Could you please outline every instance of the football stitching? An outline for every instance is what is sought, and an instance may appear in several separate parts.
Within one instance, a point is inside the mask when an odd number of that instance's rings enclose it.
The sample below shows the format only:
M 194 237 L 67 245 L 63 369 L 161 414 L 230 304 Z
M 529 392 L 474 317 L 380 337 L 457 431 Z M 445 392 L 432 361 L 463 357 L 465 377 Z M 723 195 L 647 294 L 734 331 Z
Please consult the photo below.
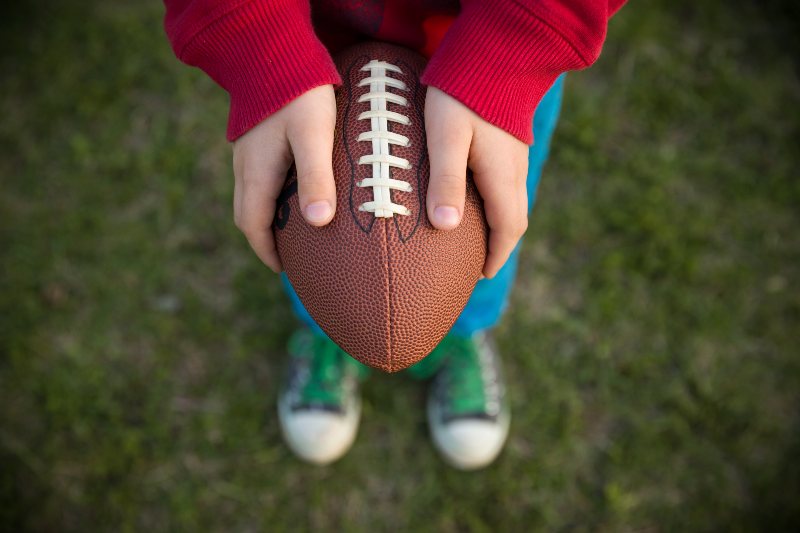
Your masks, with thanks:
M 357 142 L 371 142 L 372 153 L 360 157 L 357 164 L 372 165 L 372 177 L 363 179 L 355 184 L 359 187 L 372 187 L 373 199 L 360 205 L 358 210 L 372 213 L 378 218 L 391 218 L 396 214 L 408 216 L 411 212 L 407 207 L 393 202 L 391 196 L 391 189 L 411 193 L 413 189 L 410 183 L 392 178 L 391 168 L 412 169 L 408 160 L 391 154 L 391 144 L 406 147 L 411 143 L 407 137 L 389 130 L 389 123 L 393 122 L 410 126 L 410 118 L 406 115 L 388 109 L 388 103 L 408 107 L 408 101 L 405 97 L 389 91 L 389 88 L 407 92 L 408 88 L 403 81 L 389 76 L 389 73 L 403 74 L 402 70 L 392 63 L 372 59 L 359 70 L 370 73 L 358 82 L 359 87 L 368 86 L 370 90 L 359 97 L 358 103 L 369 102 L 370 109 L 359 114 L 358 120 L 370 120 L 370 129 L 358 135 Z

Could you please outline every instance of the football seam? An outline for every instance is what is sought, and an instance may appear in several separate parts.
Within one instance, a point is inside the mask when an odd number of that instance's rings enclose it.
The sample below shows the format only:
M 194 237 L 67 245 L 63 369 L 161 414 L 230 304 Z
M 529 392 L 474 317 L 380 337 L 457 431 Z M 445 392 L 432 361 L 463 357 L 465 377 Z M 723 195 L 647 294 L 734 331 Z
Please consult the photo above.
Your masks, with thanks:
M 388 354 L 388 363 L 389 371 L 395 371 L 393 346 L 392 309 L 392 296 L 391 292 L 392 282 L 392 274 L 390 249 L 388 241 L 388 220 L 382 225 L 384 234 L 382 241 L 384 247 L 386 260 L 385 265 L 386 270 L 384 278 L 386 281 L 386 303 L 388 328 L 388 344 L 387 348 Z
M 411 239 L 416 232 L 422 220 L 423 212 L 425 209 L 425 202 L 423 196 L 423 189 L 421 186 L 421 175 L 424 162 L 428 156 L 427 149 L 427 145 L 424 133 L 425 131 L 423 126 L 423 141 L 421 144 L 420 156 L 415 167 L 414 175 L 415 173 L 416 182 L 413 187 L 418 199 L 418 210 L 416 220 L 408 235 L 404 236 L 403 232 L 396 217 L 394 221 L 395 230 L 401 242 L 404 243 Z M 416 103 L 422 86 L 419 82 L 419 76 L 416 70 L 407 62 L 394 58 L 393 62 L 405 69 L 410 80 L 414 80 L 414 87 L 412 100 Z M 424 115 L 420 110 L 419 106 L 413 105 L 408 107 L 416 114 L 415 118 L 420 121 L 419 124 L 424 124 Z

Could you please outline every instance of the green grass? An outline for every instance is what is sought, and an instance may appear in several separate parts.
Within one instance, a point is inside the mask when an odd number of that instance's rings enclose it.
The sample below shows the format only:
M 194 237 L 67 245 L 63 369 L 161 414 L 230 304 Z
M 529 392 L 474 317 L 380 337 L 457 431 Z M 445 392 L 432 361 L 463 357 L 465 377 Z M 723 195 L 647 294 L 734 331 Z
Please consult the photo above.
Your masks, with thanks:
M 284 344 L 292 326 L 277 279 L 258 263 L 232 224 L 230 150 L 223 140 L 227 99 L 208 79 L 176 62 L 162 33 L 159 2 L 35 3 L 13 8 L 2 19 L 0 158 L 0 529 L 12 531 L 248 531 L 298 529 L 486 531 L 501 530 L 789 531 L 800 523 L 800 353 L 800 184 L 798 47 L 790 9 L 777 2 L 739 7 L 688 2 L 633 2 L 613 20 L 604 55 L 593 69 L 569 76 L 563 114 L 524 249 L 519 284 L 497 338 L 510 374 L 514 418 L 508 448 L 495 465 L 478 474 L 457 473 L 441 463 L 428 440 L 423 416 L 424 386 L 399 376 L 376 376 L 366 385 L 363 426 L 353 452 L 332 467 L 315 468 L 298 462 L 281 443 L 274 412 Z

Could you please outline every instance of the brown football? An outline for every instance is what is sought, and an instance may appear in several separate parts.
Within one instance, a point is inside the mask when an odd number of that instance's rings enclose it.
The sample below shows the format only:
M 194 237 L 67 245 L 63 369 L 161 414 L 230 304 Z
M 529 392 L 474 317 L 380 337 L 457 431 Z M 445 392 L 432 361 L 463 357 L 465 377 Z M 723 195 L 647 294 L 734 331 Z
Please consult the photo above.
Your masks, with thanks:
M 403 369 L 427 356 L 450 329 L 467 302 L 481 274 L 487 251 L 487 227 L 480 198 L 472 181 L 468 179 L 463 220 L 453 231 L 437 231 L 428 220 L 425 207 L 429 170 L 423 114 L 426 90 L 419 80 L 426 63 L 424 58 L 411 50 L 383 43 L 364 43 L 342 52 L 334 59 L 344 82 L 336 91 L 337 117 L 333 155 L 333 165 L 337 194 L 337 207 L 333 221 L 321 229 L 307 224 L 300 214 L 295 171 L 291 169 L 279 201 L 274 226 L 278 253 L 289 280 L 311 316 L 336 344 L 358 361 L 390 373 Z

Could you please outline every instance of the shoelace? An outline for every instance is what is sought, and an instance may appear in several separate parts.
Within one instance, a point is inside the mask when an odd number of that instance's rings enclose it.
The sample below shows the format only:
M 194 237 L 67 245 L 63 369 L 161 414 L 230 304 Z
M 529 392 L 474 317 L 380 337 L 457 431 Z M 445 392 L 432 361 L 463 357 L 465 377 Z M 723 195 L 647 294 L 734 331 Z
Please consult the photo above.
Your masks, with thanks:
M 358 102 L 370 102 L 370 110 L 361 113 L 357 120 L 370 120 L 370 129 L 360 134 L 357 141 L 372 142 L 372 153 L 361 157 L 358 164 L 372 165 L 372 177 L 361 180 L 357 183 L 357 187 L 372 187 L 374 199 L 359 206 L 359 210 L 373 213 L 377 217 L 389 218 L 395 214 L 410 215 L 410 210 L 405 206 L 392 202 L 391 189 L 410 193 L 413 187 L 407 182 L 391 178 L 391 168 L 411 169 L 408 160 L 391 154 L 390 145 L 409 146 L 409 138 L 388 130 L 390 121 L 408 126 L 411 122 L 408 116 L 389 110 L 387 104 L 391 103 L 402 106 L 409 106 L 406 97 L 387 91 L 389 88 L 406 91 L 407 87 L 403 81 L 388 76 L 389 72 L 402 74 L 402 69 L 385 61 L 370 60 L 361 70 L 369 72 L 369 76 L 359 81 L 359 86 L 369 86 L 369 91 L 361 96 Z
M 473 339 L 449 336 L 444 339 L 448 343 L 447 370 L 447 391 L 453 413 L 484 413 L 495 416 L 500 410 L 498 395 L 495 389 L 497 376 L 491 374 L 494 369 L 488 361 L 483 361 L 481 352 Z
M 341 401 L 342 385 L 345 363 L 342 359 L 345 355 L 338 346 L 331 341 L 322 337 L 315 336 L 312 349 L 313 356 L 311 361 L 309 378 L 303 391 L 304 398 L 309 402 L 330 405 L 338 405 Z

